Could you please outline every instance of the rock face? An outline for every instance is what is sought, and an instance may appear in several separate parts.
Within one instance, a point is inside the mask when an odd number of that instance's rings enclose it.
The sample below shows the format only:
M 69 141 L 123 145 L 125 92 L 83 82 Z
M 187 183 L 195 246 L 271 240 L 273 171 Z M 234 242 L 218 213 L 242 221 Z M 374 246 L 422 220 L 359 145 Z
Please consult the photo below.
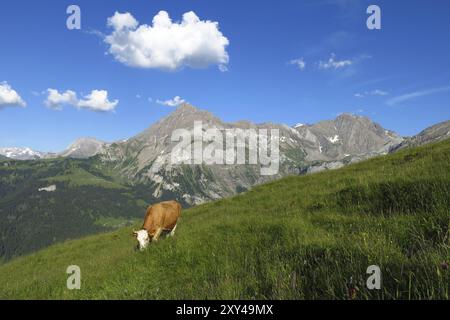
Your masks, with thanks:
M 92 157 L 96 155 L 101 152 L 104 148 L 108 146 L 108 144 L 104 142 L 98 140 L 94 138 L 80 138 L 72 144 L 64 151 L 58 154 L 58 156 L 72 158 L 84 159 Z
M 288 175 L 294 175 L 341 167 L 346 163 L 385 153 L 393 146 L 401 142 L 402 138 L 366 118 L 345 114 L 334 120 L 320 122 L 314 125 L 298 125 L 293 128 L 286 125 L 269 123 L 259 124 L 243 121 L 232 123 L 225 123 L 207 111 L 200 110 L 185 103 L 175 111 L 140 134 L 124 142 L 114 143 L 104 149 L 99 155 L 103 163 L 110 165 L 122 178 L 139 183 L 152 185 L 153 197 L 179 197 L 189 204 L 197 204 L 208 200 L 222 198 L 248 189 L 257 184 Z M 175 129 L 185 129 L 192 133 L 195 121 L 201 121 L 205 132 L 208 128 L 235 129 L 252 129 L 259 133 L 265 130 L 279 129 L 280 164 L 278 174 L 267 176 L 261 174 L 262 165 L 256 164 L 211 165 L 199 164 L 172 164 L 171 153 L 176 143 L 170 140 Z M 203 144 L 204 151 L 207 144 Z M 227 146 L 223 146 L 224 153 Z M 252 151 L 246 148 L 247 152 Z
M 393 147 L 391 151 L 395 151 L 403 149 L 409 147 L 419 146 L 425 144 L 439 141 L 450 138 L 450 121 L 446 121 L 432 126 L 424 130 L 415 136 L 406 138 L 402 143 L 394 147 Z
M 372 122 L 369 118 L 348 114 L 343 114 L 332 120 L 322 121 L 314 125 L 297 127 L 297 130 L 302 133 L 308 143 L 310 148 L 307 159 L 311 161 L 318 160 L 332 161 L 341 160 L 349 156 L 358 156 L 370 154 L 380 154 L 387 153 L 394 146 L 399 144 L 403 139 L 394 132 L 383 129 L 379 124 Z
M 217 199 L 234 194 L 248 189 L 255 184 L 267 181 L 271 178 L 260 176 L 260 165 L 206 165 L 180 164 L 174 165 L 171 160 L 171 152 L 177 143 L 171 141 L 173 131 L 177 129 L 185 129 L 193 134 L 194 122 L 201 121 L 203 129 L 214 128 L 227 129 L 236 128 L 257 130 L 262 127 L 267 128 L 264 124 L 259 126 L 245 122 L 233 124 L 227 124 L 206 111 L 200 110 L 190 105 L 186 104 L 178 108 L 175 112 L 164 118 L 140 134 L 124 142 L 114 143 L 103 151 L 100 155 L 103 162 L 113 165 L 114 171 L 118 171 L 123 178 L 143 184 L 151 184 L 154 197 L 174 196 L 189 204 L 198 204 L 211 199 Z M 298 133 L 291 128 L 284 126 L 277 126 L 292 137 L 296 138 Z M 292 169 L 291 173 L 296 174 L 298 170 Z M 286 173 L 280 173 L 275 177 L 280 177 Z

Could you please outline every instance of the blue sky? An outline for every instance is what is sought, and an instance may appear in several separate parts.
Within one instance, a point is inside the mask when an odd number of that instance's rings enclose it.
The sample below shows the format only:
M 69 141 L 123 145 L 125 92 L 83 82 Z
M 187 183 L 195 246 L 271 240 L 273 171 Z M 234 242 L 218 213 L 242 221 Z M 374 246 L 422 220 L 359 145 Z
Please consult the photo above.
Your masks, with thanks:
M 41 1 L 4 0 L 0 6 L 0 28 L 2 32 L 0 50 L 0 85 L 11 100 L 0 99 L 0 146 L 26 146 L 43 151 L 60 151 L 78 137 L 91 136 L 107 141 L 130 138 L 175 109 L 162 103 L 177 96 L 228 121 L 247 119 L 255 122 L 310 123 L 333 118 L 344 111 L 368 116 L 382 125 L 403 135 L 412 135 L 433 124 L 450 119 L 450 18 L 450 1 L 400 0 L 395 1 L 320 0 L 302 1 L 158 0 L 110 1 Z M 143 60 L 139 63 L 123 54 L 111 51 L 112 44 L 122 40 L 119 35 L 108 43 L 104 37 L 113 34 L 115 27 L 107 25 L 108 18 L 128 12 L 141 26 L 151 28 L 153 18 L 162 10 L 166 11 L 175 23 L 181 21 L 184 13 L 193 11 L 200 20 L 218 21 L 217 33 L 205 36 L 203 44 L 218 43 L 214 50 L 204 53 L 201 45 L 195 54 L 179 53 L 177 46 L 170 52 L 183 57 L 173 69 L 168 68 L 163 56 L 159 62 Z M 67 30 L 66 25 L 66 7 L 76 3 L 81 9 L 81 30 Z M 382 30 L 369 30 L 366 26 L 368 4 L 377 4 L 381 7 Z M 93 111 L 93 90 L 107 91 L 106 112 Z M 48 104 L 48 89 L 54 89 L 67 100 L 59 105 Z M 148 43 L 138 43 L 138 48 L 148 48 Z M 218 44 L 225 37 L 229 44 Z M 123 20 L 117 20 L 116 25 L 123 26 Z

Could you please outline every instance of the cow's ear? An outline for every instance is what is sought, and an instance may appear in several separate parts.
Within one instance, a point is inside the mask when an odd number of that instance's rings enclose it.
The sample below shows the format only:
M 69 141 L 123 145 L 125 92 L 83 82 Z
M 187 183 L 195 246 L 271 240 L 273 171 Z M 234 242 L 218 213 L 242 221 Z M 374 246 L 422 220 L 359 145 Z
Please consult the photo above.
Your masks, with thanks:
M 137 231 L 133 231 L 132 236 L 137 237 L 138 234 Z

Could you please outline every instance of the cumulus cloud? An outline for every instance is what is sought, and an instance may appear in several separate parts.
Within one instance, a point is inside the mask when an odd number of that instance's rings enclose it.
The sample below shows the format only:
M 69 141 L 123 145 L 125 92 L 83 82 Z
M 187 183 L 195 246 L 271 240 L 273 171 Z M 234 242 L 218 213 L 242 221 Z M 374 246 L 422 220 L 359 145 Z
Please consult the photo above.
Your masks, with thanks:
M 303 58 L 297 58 L 299 59 L 294 59 L 289 62 L 290 65 L 295 65 L 298 69 L 303 70 L 305 69 L 306 65 L 306 63 Z
M 58 90 L 49 88 L 47 91 L 48 96 L 44 102 L 44 104 L 48 107 L 52 109 L 59 110 L 61 110 L 63 105 L 71 105 L 75 106 L 77 103 L 77 99 L 76 94 L 73 90 L 68 90 L 63 93 L 58 92 Z
M 219 65 L 220 71 L 226 71 L 229 58 L 226 48 L 229 44 L 229 40 L 220 32 L 218 23 L 207 20 L 203 21 L 192 11 L 184 14 L 180 23 L 173 22 L 166 11 L 161 11 L 153 18 L 152 25 L 141 24 L 129 13 L 123 13 L 115 12 L 114 16 L 110 17 L 107 24 L 114 29 L 112 33 L 106 36 L 104 40 L 109 46 L 109 53 L 113 55 L 116 60 L 128 66 L 142 68 L 153 68 L 172 71 L 185 67 L 198 68 L 205 68 L 211 65 Z
M 353 64 L 354 63 L 350 60 L 338 60 L 337 61 L 336 56 L 333 52 L 331 55 L 331 56 L 328 61 L 319 61 L 319 69 L 325 69 L 323 70 L 330 69 L 335 69 L 335 70 L 349 66 Z
M 55 89 L 47 89 L 47 97 L 44 103 L 47 107 L 57 110 L 61 110 L 64 105 L 69 105 L 79 109 L 81 108 L 88 109 L 93 111 L 104 112 L 110 111 L 114 111 L 119 102 L 118 100 L 110 101 L 108 98 L 108 92 L 105 90 L 92 90 L 91 93 L 85 96 L 81 99 L 77 98 L 77 95 L 74 91 L 70 90 L 61 93 Z
M 366 91 L 362 93 L 355 93 L 354 96 L 358 98 L 363 98 L 367 96 L 384 96 L 389 95 L 389 93 L 385 91 L 377 89 L 370 91 Z
M 171 107 L 176 107 L 186 102 L 187 101 L 178 96 L 176 96 L 172 99 L 167 100 L 163 101 L 162 101 L 158 99 L 156 102 L 159 104 Z
M 26 105 L 25 101 L 24 101 L 18 93 L 5 81 L 4 82 L 0 82 L 0 108 L 10 106 L 14 106 L 25 107 Z
M 107 25 L 118 31 L 121 31 L 125 29 L 136 29 L 139 23 L 138 22 L 131 14 L 127 12 L 128 13 L 121 14 L 116 11 L 114 15 L 107 20 Z
M 108 96 L 108 92 L 105 90 L 93 90 L 92 92 L 84 97 L 84 99 L 79 100 L 77 105 L 79 108 L 83 108 L 88 109 L 94 111 L 106 112 L 115 110 L 115 109 L 119 102 L 119 100 L 109 101 Z

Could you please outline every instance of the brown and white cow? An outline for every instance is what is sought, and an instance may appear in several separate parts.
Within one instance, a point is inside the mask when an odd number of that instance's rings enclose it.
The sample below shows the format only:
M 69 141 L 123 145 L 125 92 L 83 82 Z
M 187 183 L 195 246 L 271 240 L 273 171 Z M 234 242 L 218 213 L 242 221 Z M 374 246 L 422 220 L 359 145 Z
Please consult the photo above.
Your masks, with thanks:
M 175 201 L 166 201 L 150 206 L 147 210 L 143 225 L 140 231 L 133 231 L 133 235 L 137 238 L 139 250 L 144 250 L 152 240 L 156 243 L 163 232 L 173 236 L 177 226 L 178 220 L 181 215 L 181 205 Z

